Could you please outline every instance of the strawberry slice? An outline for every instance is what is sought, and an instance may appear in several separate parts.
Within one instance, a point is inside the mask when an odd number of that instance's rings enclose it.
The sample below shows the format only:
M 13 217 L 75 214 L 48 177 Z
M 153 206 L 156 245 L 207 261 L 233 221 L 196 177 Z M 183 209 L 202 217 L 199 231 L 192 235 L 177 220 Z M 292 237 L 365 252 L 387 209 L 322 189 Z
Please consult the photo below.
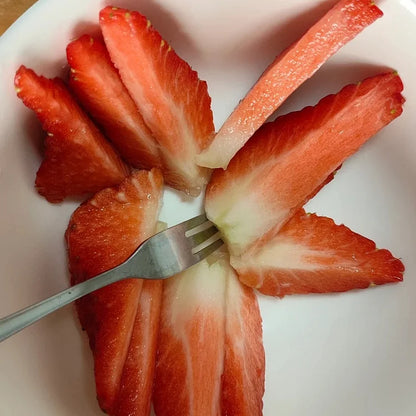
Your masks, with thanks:
M 161 168 L 161 161 L 158 147 L 149 129 L 145 124 L 127 90 L 120 80 L 118 73 L 111 61 L 104 44 L 88 35 L 84 35 L 68 45 L 66 50 L 68 62 L 71 68 L 69 84 L 71 89 L 75 94 L 78 100 L 102 129 L 120 153 L 133 167 L 149 169 L 153 167 Z
M 208 148 L 197 157 L 197 163 L 203 166 L 214 168 L 221 167 L 225 169 L 232 158 L 254 133 L 266 120 L 286 99 L 295 90 L 318 70 L 320 66 L 343 46 L 378 18 L 382 16 L 381 10 L 371 0 L 341 0 L 316 23 L 296 42 L 282 52 L 271 64 L 225 122 Z
M 115 266 L 127 259 L 140 243 L 154 233 L 161 199 L 163 182 L 161 173 L 154 169 L 150 171 L 136 171 L 117 187 L 104 189 L 78 208 L 72 216 L 66 234 L 71 280 L 71 284 L 79 283 Z M 147 363 L 143 360 L 154 355 L 154 342 L 146 343 L 153 335 L 149 331 L 157 329 L 152 317 L 145 315 L 153 310 L 148 300 L 138 308 L 142 290 L 142 279 L 127 279 L 101 289 L 77 301 L 77 309 L 82 326 L 86 329 L 94 356 L 97 397 L 101 408 L 110 414 L 115 414 L 116 407 L 123 407 L 117 400 L 122 379 L 134 380 L 134 376 L 128 376 L 135 363 L 134 355 L 141 354 L 143 366 L 142 376 L 146 378 L 142 383 L 149 383 L 153 376 L 149 370 L 151 363 Z M 140 399 L 150 401 L 150 391 L 146 391 L 147 396 Z M 124 389 L 130 392 L 138 386 L 131 386 Z M 143 313 L 144 319 L 138 316 Z M 147 323 L 152 324 L 146 328 Z M 126 373 L 122 374 L 125 367 Z
M 227 270 L 221 262 L 217 261 L 211 264 L 205 260 L 171 279 L 165 281 L 162 304 L 158 350 L 153 401 L 155 412 L 158 416 L 209 415 L 215 416 L 220 414 L 221 388 L 221 378 L 224 356 L 225 297 Z
M 184 61 L 179 57 L 143 15 L 123 9 L 108 6 L 100 12 L 100 24 L 106 45 L 112 60 L 117 68 L 123 81 L 140 111 L 147 125 L 160 145 L 165 166 L 165 181 L 178 189 L 195 196 L 199 194 L 202 188 L 206 184 L 210 171 L 195 164 L 195 155 L 203 150 L 211 141 L 214 130 L 213 120 L 206 82 L 199 80 L 196 72 Z
M 389 251 L 384 249 L 377 249 L 374 242 L 352 231 L 344 225 L 336 225 L 332 219 L 311 214 L 307 214 L 301 208 L 285 225 L 275 237 L 270 240 L 255 253 L 237 258 L 232 258 L 232 265 L 237 271 L 241 281 L 265 294 L 282 297 L 289 294 L 340 292 L 377 285 L 402 281 L 403 277 L 404 267 L 401 261 L 393 257 Z
M 120 383 L 120 389 L 114 409 L 113 414 L 116 416 L 149 415 L 150 411 L 155 365 L 160 312 L 162 296 L 163 282 L 144 280 L 142 287 L 132 335 Z
M 22 99 L 23 103 L 35 112 L 43 127 L 48 133 L 45 143 L 45 157 L 37 173 L 36 186 L 39 193 L 51 202 L 61 202 L 66 196 L 79 195 L 96 192 L 106 187 L 115 185 L 121 182 L 129 172 L 127 167 L 122 161 L 92 122 L 84 113 L 67 90 L 63 82 L 58 79 L 51 80 L 35 74 L 33 70 L 21 66 L 16 73 L 15 80 L 15 85 L 18 97 Z
M 262 321 L 256 295 L 252 289 L 240 283 L 232 269 L 229 267 L 226 292 L 226 316 L 225 339 L 224 369 L 222 377 L 222 389 L 221 414 L 232 416 L 262 416 L 262 399 L 264 392 L 265 368 L 265 355 L 262 340 Z
M 261 318 L 256 296 L 251 288 L 241 285 L 229 263 L 228 256 L 219 253 L 164 283 L 157 363 L 153 398 L 155 411 L 158 416 L 170 415 L 225 415 L 254 416 L 262 414 L 262 398 L 264 391 L 264 374 L 265 368 Z
M 340 164 L 380 129 L 401 114 L 404 100 L 400 93 L 403 87 L 400 77 L 395 73 L 386 73 L 369 78 L 356 85 L 347 85 L 338 94 L 326 96 L 315 107 L 307 107 L 300 111 L 288 114 L 264 125 L 232 160 L 226 171 L 219 169 L 215 170 L 207 188 L 205 204 L 207 215 L 220 229 L 233 255 L 239 255 L 250 248 L 254 249 L 262 244 L 262 240 L 267 239 L 276 234 L 283 225 L 316 191 Z

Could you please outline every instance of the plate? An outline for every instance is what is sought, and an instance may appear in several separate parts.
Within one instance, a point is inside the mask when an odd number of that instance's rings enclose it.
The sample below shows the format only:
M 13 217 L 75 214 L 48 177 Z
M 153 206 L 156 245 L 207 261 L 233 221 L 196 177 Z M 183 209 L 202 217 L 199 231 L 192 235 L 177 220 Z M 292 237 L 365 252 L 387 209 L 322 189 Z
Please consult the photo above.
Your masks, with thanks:
M 266 392 L 264 398 L 264 415 L 317 416 L 327 415 L 350 416 L 389 415 L 412 416 L 416 414 L 416 252 L 416 143 L 414 139 L 416 106 L 416 3 L 412 0 L 387 0 L 378 2 L 385 15 L 337 53 L 279 109 L 280 114 L 315 103 L 326 94 L 338 91 L 342 86 L 391 67 L 398 70 L 404 82 L 407 101 L 403 115 L 386 128 L 346 162 L 334 181 L 327 186 L 308 204 L 307 209 L 330 217 L 375 241 L 379 247 L 388 248 L 406 265 L 405 281 L 401 284 L 335 295 L 294 296 L 281 299 L 260 297 L 266 354 Z M 5 315 L 65 288 L 68 282 L 63 235 L 70 216 L 79 202 L 73 201 L 53 206 L 37 195 L 33 187 L 34 178 L 41 159 L 41 131 L 35 118 L 16 98 L 13 86 L 13 75 L 19 65 L 24 64 L 49 77 L 65 74 L 65 45 L 81 33 L 97 31 L 97 11 L 109 3 L 101 0 L 63 2 L 59 0 L 40 0 L 0 38 L 0 315 Z M 135 9 L 145 14 L 182 57 L 188 61 L 208 83 L 217 128 L 276 54 L 305 31 L 335 1 L 321 0 L 230 0 L 226 2 L 218 0 L 164 2 L 160 0 L 114 1 L 114 5 Z M 18 416 L 32 414 L 47 416 L 102 415 L 95 401 L 92 358 L 84 335 L 80 331 L 72 306 L 68 306 L 0 344 L 0 414 Z M 162 218 L 171 225 L 199 211 L 201 201 L 185 202 L 174 192 L 166 192 Z

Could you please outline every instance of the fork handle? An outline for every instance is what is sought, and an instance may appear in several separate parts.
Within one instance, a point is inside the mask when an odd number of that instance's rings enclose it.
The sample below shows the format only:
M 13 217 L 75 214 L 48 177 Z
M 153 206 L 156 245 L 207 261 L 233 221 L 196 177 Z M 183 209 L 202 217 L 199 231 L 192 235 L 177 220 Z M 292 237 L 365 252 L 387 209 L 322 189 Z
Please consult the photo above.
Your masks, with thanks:
M 83 282 L 73 286 L 46 299 L 40 302 L 0 319 L 0 342 L 4 340 L 47 315 L 68 304 L 83 296 L 112 283 L 128 277 L 127 273 L 128 271 L 119 266 Z

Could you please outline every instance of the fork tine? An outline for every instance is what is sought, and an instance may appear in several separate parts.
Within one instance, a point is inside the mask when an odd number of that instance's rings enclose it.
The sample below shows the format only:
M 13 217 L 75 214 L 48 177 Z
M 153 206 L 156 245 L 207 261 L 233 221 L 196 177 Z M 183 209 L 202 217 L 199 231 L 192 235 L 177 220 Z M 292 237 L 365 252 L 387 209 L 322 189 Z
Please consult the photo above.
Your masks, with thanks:
M 209 245 L 196 253 L 194 253 L 194 257 L 199 261 L 203 260 L 215 251 L 224 244 L 221 238 L 219 238 L 219 239 Z
M 205 215 L 201 215 L 176 225 L 156 234 L 141 244 L 134 254 L 124 263 L 127 269 L 126 276 L 133 277 L 155 279 L 167 278 L 176 274 L 184 270 L 203 259 L 224 243 L 222 241 L 218 242 L 221 237 L 220 233 L 211 222 L 207 221 Z M 188 236 L 188 232 L 193 235 Z M 197 244 L 198 240 L 202 243 Z M 195 229 L 196 232 L 192 234 Z
M 191 235 L 187 237 L 190 241 L 194 247 L 202 243 L 212 236 L 218 232 L 218 229 L 213 225 L 210 226 L 210 227 L 206 229 L 195 234 Z
M 195 217 L 180 224 L 181 225 L 184 227 L 185 231 L 191 230 L 192 229 L 202 224 L 208 220 L 205 214 L 201 214 L 201 215 Z

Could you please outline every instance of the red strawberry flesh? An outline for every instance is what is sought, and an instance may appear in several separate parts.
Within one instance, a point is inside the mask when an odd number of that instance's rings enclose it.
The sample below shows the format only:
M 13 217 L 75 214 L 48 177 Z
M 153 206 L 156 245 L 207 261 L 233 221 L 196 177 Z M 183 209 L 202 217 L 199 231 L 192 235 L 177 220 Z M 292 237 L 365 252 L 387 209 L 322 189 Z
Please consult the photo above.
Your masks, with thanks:
M 264 294 L 282 297 L 289 294 L 340 292 L 388 283 L 397 283 L 403 279 L 404 266 L 401 261 L 393 257 L 389 251 L 384 249 L 377 249 L 374 242 L 352 231 L 344 225 L 336 225 L 332 219 L 311 214 L 306 214 L 302 208 L 288 221 L 275 237 L 265 243 L 256 253 L 232 259 L 232 265 L 237 270 L 240 280 L 249 286 L 256 288 Z
M 345 86 L 339 93 L 325 97 L 315 107 L 307 107 L 300 111 L 288 114 L 264 125 L 242 149 L 234 157 L 226 170 L 216 169 L 207 188 L 205 203 L 207 215 L 220 229 L 233 255 L 239 255 L 249 249 L 255 249 L 278 232 L 287 220 L 315 193 L 337 168 L 363 144 L 379 130 L 401 114 L 404 100 L 400 93 L 403 87 L 400 77 L 395 73 L 386 73 L 369 78 L 358 84 Z
M 79 283 L 119 264 L 128 258 L 139 245 L 143 241 L 154 233 L 161 199 L 163 182 L 161 174 L 158 170 L 133 172 L 119 187 L 104 189 L 78 208 L 72 216 L 66 234 L 71 280 L 71 284 Z M 133 365 L 131 361 L 132 348 L 138 348 L 137 336 L 147 329 L 137 327 L 138 311 L 142 310 L 138 306 L 142 290 L 142 279 L 127 279 L 101 289 L 77 301 L 77 309 L 82 326 L 86 329 L 94 357 L 96 386 L 99 405 L 110 414 L 114 414 L 120 387 L 121 380 L 134 378 L 122 373 L 128 360 L 126 371 L 130 372 Z M 143 348 L 148 348 L 147 358 L 153 354 L 154 344 L 150 343 Z M 143 377 L 153 377 L 153 373 L 143 373 Z M 151 322 L 152 317 L 147 317 L 142 323 Z M 147 372 L 150 363 L 144 363 Z M 150 402 L 150 391 L 147 398 Z
M 139 13 L 109 6 L 100 11 L 100 24 L 106 45 L 112 60 L 119 71 L 121 77 L 151 131 L 161 147 L 164 161 L 166 182 L 192 195 L 198 195 L 208 179 L 209 170 L 196 166 L 195 155 L 210 143 L 214 130 L 210 101 L 206 83 L 198 79 L 197 73 L 184 61 L 173 50 L 162 38 L 145 17 Z
M 233 271 L 229 267 L 226 292 L 226 316 L 224 370 L 222 378 L 221 414 L 229 416 L 262 416 L 262 399 L 264 391 L 265 371 L 265 355 L 262 340 L 262 321 L 256 295 L 252 289 L 240 283 Z
M 33 70 L 21 66 L 16 73 L 15 84 L 17 94 L 24 104 L 35 112 L 43 127 L 48 133 L 45 143 L 45 156 L 36 177 L 36 185 L 38 192 L 51 202 L 59 202 L 68 196 L 94 193 L 106 187 L 115 185 L 121 182 L 128 173 L 128 168 L 97 128 L 81 109 L 69 92 L 62 81 L 58 79 L 51 80 L 35 74 Z
M 318 70 L 322 64 L 366 27 L 383 15 L 379 8 L 371 0 L 341 0 L 297 41 L 279 55 L 266 70 L 225 122 L 208 148 L 197 157 L 197 162 L 202 166 L 213 168 L 221 167 L 225 169 L 232 158 L 253 134 L 284 101 L 295 90 Z
M 67 45 L 67 56 L 68 62 L 71 67 L 69 85 L 79 101 L 92 117 L 103 129 L 105 133 L 120 153 L 133 167 L 149 169 L 153 167 L 162 168 L 158 146 L 124 85 L 121 80 L 116 69 L 112 63 L 105 46 L 102 42 L 88 35 L 84 35 Z
M 150 415 L 151 400 L 153 385 L 159 325 L 160 310 L 161 304 L 163 283 L 161 280 L 155 281 L 145 280 L 143 283 L 139 301 L 132 335 L 120 383 L 120 387 L 113 413 L 116 416 Z

